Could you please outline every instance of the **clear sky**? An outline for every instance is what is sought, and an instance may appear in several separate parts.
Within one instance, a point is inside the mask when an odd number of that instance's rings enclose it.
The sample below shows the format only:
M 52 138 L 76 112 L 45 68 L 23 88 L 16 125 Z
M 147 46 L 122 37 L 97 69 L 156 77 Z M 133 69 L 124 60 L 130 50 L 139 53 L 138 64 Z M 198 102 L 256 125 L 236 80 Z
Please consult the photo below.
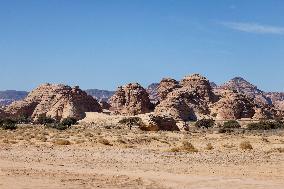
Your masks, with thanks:
M 278 0 L 115 0 L 0 0 L 0 90 L 10 89 L 29 90 L 44 82 L 61 83 L 72 85 L 78 85 L 83 89 L 91 88 L 112 89 L 129 82 L 138 82 L 145 86 L 153 82 L 158 82 L 164 77 L 171 77 L 178 79 L 193 73 L 200 73 L 219 84 L 236 76 L 241 76 L 255 84 L 261 89 L 269 91 L 284 91 L 284 0 Z

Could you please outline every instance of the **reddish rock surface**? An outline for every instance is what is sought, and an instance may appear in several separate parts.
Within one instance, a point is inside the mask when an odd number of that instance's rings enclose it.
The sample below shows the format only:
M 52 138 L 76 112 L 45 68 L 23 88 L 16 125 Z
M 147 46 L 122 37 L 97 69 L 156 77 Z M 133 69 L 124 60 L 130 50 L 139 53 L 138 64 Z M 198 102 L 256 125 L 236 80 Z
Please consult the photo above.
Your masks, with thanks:
M 58 120 L 69 117 L 73 117 L 79 119 L 84 118 L 86 112 L 101 112 L 102 110 L 98 102 L 93 98 L 83 91 L 77 87 L 72 88 L 68 86 L 60 84 L 59 85 L 53 84 L 43 84 L 31 92 L 24 100 L 15 102 L 6 108 L 5 111 L 10 115 L 15 117 L 20 116 L 27 116 L 37 119 L 41 115 L 48 116 Z
M 114 112 L 115 114 L 128 115 L 134 115 L 148 113 L 151 111 L 152 105 L 149 98 L 149 94 L 147 92 L 142 86 L 137 83 L 131 83 L 129 84 L 118 88 L 114 95 L 111 98 L 109 102 L 110 102 L 111 108 L 110 110 Z

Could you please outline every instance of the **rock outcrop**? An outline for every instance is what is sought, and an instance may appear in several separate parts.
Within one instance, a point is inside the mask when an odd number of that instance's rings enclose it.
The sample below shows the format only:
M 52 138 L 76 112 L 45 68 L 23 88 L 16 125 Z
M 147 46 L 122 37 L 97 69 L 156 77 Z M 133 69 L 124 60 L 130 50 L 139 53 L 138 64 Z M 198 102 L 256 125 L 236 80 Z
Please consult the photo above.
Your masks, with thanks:
M 160 104 L 156 107 L 155 112 L 156 114 L 161 115 L 165 114 L 171 116 L 177 120 L 185 120 L 183 121 L 200 119 L 210 115 L 209 105 L 213 103 L 217 100 L 217 96 L 213 93 L 209 81 L 204 77 L 198 74 L 194 74 L 186 77 L 179 83 L 179 87 L 176 88 L 171 92 L 167 94 L 165 99 L 160 102 Z
M 179 129 L 177 125 L 175 120 L 171 117 L 166 115 L 156 115 L 151 113 L 149 114 L 141 115 L 140 118 L 142 119 L 143 125 L 141 126 L 140 127 L 141 130 L 148 131 L 157 131 L 161 130 L 168 131 L 179 131 Z
M 59 85 L 53 84 L 43 84 L 31 92 L 24 100 L 15 102 L 6 108 L 5 111 L 10 115 L 15 117 L 22 116 L 27 116 L 32 118 L 36 120 L 39 116 L 43 115 L 51 117 L 58 120 L 69 117 L 73 117 L 79 119 L 85 118 L 85 112 L 101 112 L 102 110 L 98 102 L 94 98 L 90 96 L 85 92 L 81 90 L 77 87 L 72 88 L 68 86 L 60 84 Z
M 223 92 L 221 97 L 219 101 L 212 105 L 211 111 L 211 115 L 217 119 L 222 120 L 229 120 L 233 119 L 234 120 L 244 118 L 251 118 L 254 116 L 255 112 L 255 106 L 252 100 L 240 93 L 228 90 Z
M 147 88 L 147 90 L 146 90 L 149 95 L 150 101 L 154 104 L 156 104 L 158 101 L 158 89 L 159 83 L 154 83 L 150 84 Z
M 267 97 L 263 91 L 257 88 L 258 87 L 250 83 L 241 77 L 235 77 L 226 83 L 218 87 L 217 86 L 217 90 L 231 90 L 241 93 L 254 100 L 256 104 L 269 105 L 271 105 L 272 104 L 271 99 Z
M 165 100 L 168 94 L 174 90 L 178 88 L 180 88 L 179 82 L 171 78 L 165 78 L 159 83 L 157 91 L 158 95 L 158 101 L 160 101 Z
M 111 106 L 110 110 L 114 112 L 115 114 L 128 115 L 134 115 L 148 113 L 151 111 L 152 105 L 149 98 L 149 94 L 147 92 L 142 86 L 137 83 L 131 83 L 127 85 L 122 87 L 119 87 L 116 92 L 111 98 L 109 101 Z
M 269 92 L 264 94 L 269 98 L 269 100 L 270 98 L 274 106 L 280 110 L 284 111 L 284 92 Z

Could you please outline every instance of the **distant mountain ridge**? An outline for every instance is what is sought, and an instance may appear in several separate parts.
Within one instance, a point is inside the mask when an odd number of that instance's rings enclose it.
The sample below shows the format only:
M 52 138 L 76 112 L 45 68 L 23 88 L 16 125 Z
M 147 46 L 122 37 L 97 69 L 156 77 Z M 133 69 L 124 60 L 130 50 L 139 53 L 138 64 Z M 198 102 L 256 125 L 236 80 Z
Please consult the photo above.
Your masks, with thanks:
M 113 91 L 104 90 L 94 89 L 86 89 L 88 90 L 84 90 L 86 91 L 88 95 L 92 96 L 98 100 L 100 101 L 104 101 L 107 102 L 110 98 L 110 97 L 114 95 L 115 92 Z
M 15 101 L 24 99 L 28 94 L 28 92 L 24 91 L 8 90 L 4 91 L 0 91 L 0 106 L 5 106 L 10 104 Z

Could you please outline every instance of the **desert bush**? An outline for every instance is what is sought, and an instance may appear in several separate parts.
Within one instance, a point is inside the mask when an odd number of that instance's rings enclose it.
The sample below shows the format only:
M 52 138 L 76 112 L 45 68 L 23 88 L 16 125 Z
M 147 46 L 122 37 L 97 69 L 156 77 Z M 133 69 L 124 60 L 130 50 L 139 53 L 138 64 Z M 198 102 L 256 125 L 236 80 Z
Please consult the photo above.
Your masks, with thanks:
M 17 123 L 14 119 L 6 118 L 5 119 L 1 119 L 0 122 L 0 128 L 4 129 L 5 130 L 13 130 L 17 129 L 17 127 L 16 123 Z
M 77 123 L 77 119 L 72 117 L 70 117 L 63 119 L 61 122 L 61 124 L 65 126 L 69 126 L 70 128 L 71 125 L 75 125 Z
M 105 145 L 112 146 L 112 145 L 107 139 L 101 138 L 97 141 L 100 143 Z
M 20 124 L 27 124 L 32 122 L 31 118 L 29 116 L 21 115 L 23 116 L 18 116 L 20 117 L 16 118 L 17 123 Z
M 62 123 L 51 123 L 49 124 L 44 125 L 47 126 L 45 127 L 56 129 L 61 131 L 66 130 L 71 127 L 67 125 L 63 125 Z
M 280 129 L 284 129 L 284 123 L 281 121 L 261 121 L 257 123 L 251 123 L 247 125 L 247 129 L 250 130 L 263 130 Z
M 131 130 L 132 126 L 141 126 L 143 125 L 142 120 L 142 119 L 138 117 L 127 117 L 129 118 L 124 118 L 117 123 L 128 126 Z
M 45 115 L 40 115 L 37 120 L 36 122 L 39 124 L 44 125 L 51 124 L 56 122 L 56 120 L 50 117 L 48 117 Z
M 241 125 L 237 122 L 239 121 L 234 120 L 230 120 L 226 122 L 224 122 L 223 127 L 223 128 L 230 129 L 234 129 L 241 128 Z
M 249 141 L 244 141 L 240 143 L 240 149 L 245 150 L 252 150 L 253 148 Z
M 214 126 L 215 122 L 213 119 L 200 119 L 202 120 L 198 120 L 195 124 L 195 127 L 200 128 L 205 127 L 206 128 L 210 128 Z
M 169 152 L 186 152 L 197 153 L 198 151 L 199 150 L 195 148 L 190 142 L 186 141 L 182 141 L 182 145 L 179 147 L 175 147 L 170 149 Z

